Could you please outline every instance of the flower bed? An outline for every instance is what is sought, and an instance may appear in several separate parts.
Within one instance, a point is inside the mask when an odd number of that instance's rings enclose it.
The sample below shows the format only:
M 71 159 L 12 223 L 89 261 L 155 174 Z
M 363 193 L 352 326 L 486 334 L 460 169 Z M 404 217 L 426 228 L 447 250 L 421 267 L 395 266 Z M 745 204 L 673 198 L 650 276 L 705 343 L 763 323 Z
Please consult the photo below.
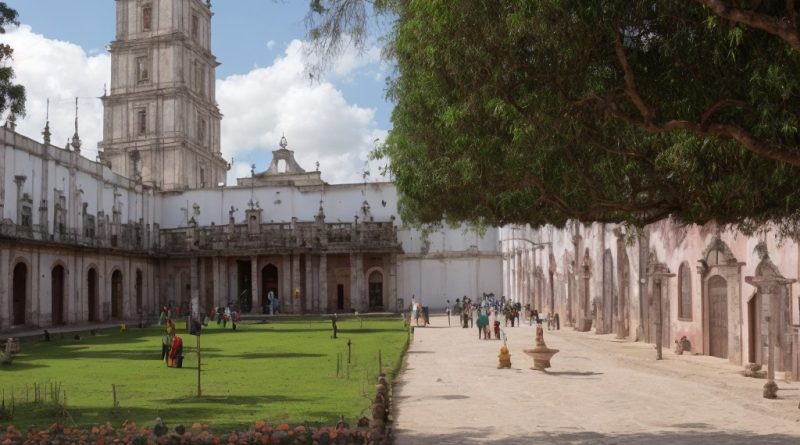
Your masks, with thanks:
M 34 426 L 23 432 L 10 425 L 0 433 L 0 445 L 43 445 L 47 444 L 76 445 L 109 445 L 116 444 L 139 445 L 195 444 L 200 445 L 266 445 L 270 444 L 283 445 L 341 445 L 360 444 L 366 445 L 383 443 L 378 434 L 374 439 L 371 429 L 360 429 L 297 426 L 293 427 L 285 423 L 274 426 L 259 420 L 249 431 L 215 435 L 211 432 L 207 424 L 195 424 L 181 435 L 172 430 L 157 436 L 153 428 L 139 428 L 135 424 L 126 422 L 117 430 L 109 423 L 87 429 L 70 428 L 55 424 L 45 430 L 38 430 Z

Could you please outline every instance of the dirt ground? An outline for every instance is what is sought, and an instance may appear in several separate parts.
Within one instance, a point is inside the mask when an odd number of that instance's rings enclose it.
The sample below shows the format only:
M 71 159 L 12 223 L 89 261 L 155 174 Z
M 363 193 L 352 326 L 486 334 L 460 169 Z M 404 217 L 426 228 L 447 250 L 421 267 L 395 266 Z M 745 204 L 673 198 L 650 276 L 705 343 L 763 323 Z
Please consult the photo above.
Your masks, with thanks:
M 545 331 L 547 346 L 561 350 L 552 360 L 552 368 L 546 373 L 531 370 L 532 360 L 522 352 L 522 348 L 533 347 L 535 331 L 529 326 L 505 328 L 512 357 L 512 369 L 497 369 L 500 340 L 478 340 L 477 330 L 447 326 L 447 317 L 434 317 L 430 327 L 417 328 L 408 355 L 407 366 L 395 391 L 396 441 L 397 445 L 452 444 L 744 444 L 800 444 L 800 384 L 778 380 L 780 400 L 767 400 L 760 395 L 765 381 L 741 376 L 742 367 L 708 356 L 677 355 L 665 348 L 663 361 L 656 361 L 654 345 L 615 339 L 613 335 L 580 333 L 566 327 L 558 331 Z

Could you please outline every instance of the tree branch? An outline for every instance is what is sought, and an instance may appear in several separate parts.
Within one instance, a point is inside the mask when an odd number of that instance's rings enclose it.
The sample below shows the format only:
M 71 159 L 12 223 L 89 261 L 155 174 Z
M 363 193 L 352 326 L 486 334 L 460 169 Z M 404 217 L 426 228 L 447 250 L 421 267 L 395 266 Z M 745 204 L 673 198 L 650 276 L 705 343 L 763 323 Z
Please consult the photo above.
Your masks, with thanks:
M 747 103 L 743 101 L 734 99 L 724 99 L 717 102 L 710 107 L 702 114 L 701 118 L 700 125 L 705 125 L 708 120 L 715 114 L 720 110 L 727 107 L 742 107 L 747 105 Z
M 615 30 L 615 52 L 624 72 L 624 78 L 626 86 L 625 92 L 639 112 L 642 116 L 645 122 L 650 122 L 653 118 L 653 113 L 641 97 L 637 91 L 633 71 L 625 55 L 621 33 Z
M 800 34 L 798 34 L 797 28 L 792 24 L 793 20 L 791 14 L 788 21 L 783 19 L 749 10 L 737 8 L 727 5 L 724 0 L 694 0 L 712 10 L 717 16 L 736 23 L 740 23 L 748 26 L 774 35 L 780 38 L 790 45 L 795 51 L 800 52 Z

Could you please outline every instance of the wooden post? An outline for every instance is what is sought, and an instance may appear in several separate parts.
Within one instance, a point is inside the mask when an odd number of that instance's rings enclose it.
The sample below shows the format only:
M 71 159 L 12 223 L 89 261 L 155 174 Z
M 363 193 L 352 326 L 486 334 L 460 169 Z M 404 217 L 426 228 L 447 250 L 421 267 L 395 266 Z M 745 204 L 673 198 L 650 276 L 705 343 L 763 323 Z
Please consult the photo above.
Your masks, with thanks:
M 197 397 L 202 397 L 201 386 L 201 352 L 200 337 L 199 332 L 196 336 L 197 342 Z

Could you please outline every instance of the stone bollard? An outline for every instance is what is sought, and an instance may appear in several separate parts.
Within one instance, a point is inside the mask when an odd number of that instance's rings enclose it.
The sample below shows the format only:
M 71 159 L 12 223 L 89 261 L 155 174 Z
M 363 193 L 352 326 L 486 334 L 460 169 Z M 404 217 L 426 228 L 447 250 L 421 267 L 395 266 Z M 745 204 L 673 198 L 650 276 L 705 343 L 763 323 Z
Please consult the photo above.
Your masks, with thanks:
M 511 367 L 511 362 L 509 350 L 505 344 L 501 348 L 498 356 L 499 360 L 498 369 L 506 368 L 507 369 Z

